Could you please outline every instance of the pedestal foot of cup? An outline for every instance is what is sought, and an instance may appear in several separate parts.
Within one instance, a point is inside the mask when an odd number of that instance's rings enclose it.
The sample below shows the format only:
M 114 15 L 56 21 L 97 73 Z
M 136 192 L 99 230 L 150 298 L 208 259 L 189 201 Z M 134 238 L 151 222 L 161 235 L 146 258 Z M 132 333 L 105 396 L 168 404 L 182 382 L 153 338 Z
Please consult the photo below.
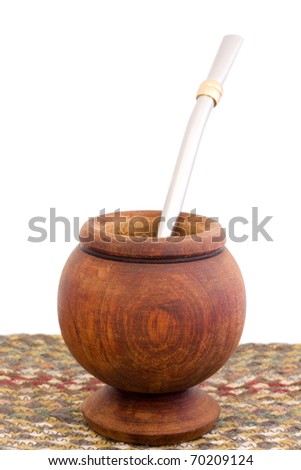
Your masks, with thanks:
M 91 395 L 83 402 L 82 409 L 84 415 L 93 430 L 102 435 L 115 440 L 139 444 L 156 445 L 174 444 L 194 439 L 210 431 L 218 418 L 220 410 L 217 402 L 197 386 L 181 392 L 161 394 L 145 394 L 126 392 L 121 391 L 109 386 L 105 385 Z

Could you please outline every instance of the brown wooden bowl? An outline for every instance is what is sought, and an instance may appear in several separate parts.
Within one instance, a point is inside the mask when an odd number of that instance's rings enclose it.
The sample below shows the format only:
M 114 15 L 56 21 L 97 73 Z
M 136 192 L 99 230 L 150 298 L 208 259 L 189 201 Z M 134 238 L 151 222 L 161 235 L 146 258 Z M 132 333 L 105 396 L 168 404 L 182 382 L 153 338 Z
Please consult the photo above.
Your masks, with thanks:
M 181 214 L 174 236 L 164 239 L 154 238 L 160 216 L 159 211 L 136 211 L 120 213 L 121 219 L 112 214 L 88 220 L 81 229 L 81 242 L 68 259 L 61 277 L 58 300 L 59 321 L 63 337 L 71 353 L 84 368 L 107 385 L 87 398 L 83 405 L 83 413 L 94 430 L 111 438 L 131 442 L 155 445 L 180 442 L 198 437 L 212 428 L 219 415 L 219 405 L 196 386 L 221 368 L 236 348 L 242 332 L 245 315 L 245 289 L 240 271 L 234 259 L 225 247 L 225 238 L 219 223 L 204 217 Z

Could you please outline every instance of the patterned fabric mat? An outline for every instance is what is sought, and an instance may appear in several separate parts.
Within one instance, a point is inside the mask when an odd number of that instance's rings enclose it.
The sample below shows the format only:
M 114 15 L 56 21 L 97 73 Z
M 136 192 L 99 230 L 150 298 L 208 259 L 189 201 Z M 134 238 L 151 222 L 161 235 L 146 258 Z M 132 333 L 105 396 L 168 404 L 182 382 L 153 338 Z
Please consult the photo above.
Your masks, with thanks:
M 104 438 L 89 429 L 80 411 L 80 404 L 86 396 L 101 385 L 98 381 L 83 370 L 69 354 L 60 336 L 38 335 L 14 335 L 0 337 L 0 449 L 140 449 L 146 447 L 116 442 Z M 249 449 L 301 449 L 301 345 L 275 344 L 246 344 L 239 346 L 224 368 L 200 386 L 219 401 L 221 408 L 221 417 L 212 431 L 199 439 L 174 446 L 164 446 L 163 449 Z

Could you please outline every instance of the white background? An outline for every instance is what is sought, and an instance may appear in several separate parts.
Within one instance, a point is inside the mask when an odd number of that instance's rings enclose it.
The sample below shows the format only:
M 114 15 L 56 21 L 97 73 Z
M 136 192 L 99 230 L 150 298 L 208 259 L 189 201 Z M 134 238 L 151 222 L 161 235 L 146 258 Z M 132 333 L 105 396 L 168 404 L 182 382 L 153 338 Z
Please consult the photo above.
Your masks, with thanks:
M 251 219 L 251 207 L 258 206 L 260 219 L 273 214 L 273 219 L 266 227 L 275 241 L 269 242 L 260 237 L 258 242 L 227 243 L 243 272 L 248 296 L 247 319 L 242 342 L 300 342 L 300 176 L 301 35 L 299 5 L 296 1 L 147 1 L 117 0 L 80 2 L 75 0 L 19 1 L 9 0 L 0 3 L 0 65 L 1 257 L 0 334 L 19 333 L 59 333 L 56 311 L 56 296 L 60 273 L 67 257 L 77 242 L 65 243 L 63 230 L 57 226 L 57 242 L 29 243 L 28 220 L 35 216 L 45 216 L 48 224 L 50 207 L 56 207 L 57 215 L 84 220 L 103 209 L 161 209 L 163 204 L 185 127 L 193 107 L 197 88 L 207 73 L 224 34 L 240 34 L 246 39 L 226 83 L 224 97 L 212 114 L 203 138 L 183 210 L 196 208 L 198 213 L 218 217 L 225 228 L 231 218 L 238 215 Z M 236 234 L 251 233 L 250 227 L 239 226 Z

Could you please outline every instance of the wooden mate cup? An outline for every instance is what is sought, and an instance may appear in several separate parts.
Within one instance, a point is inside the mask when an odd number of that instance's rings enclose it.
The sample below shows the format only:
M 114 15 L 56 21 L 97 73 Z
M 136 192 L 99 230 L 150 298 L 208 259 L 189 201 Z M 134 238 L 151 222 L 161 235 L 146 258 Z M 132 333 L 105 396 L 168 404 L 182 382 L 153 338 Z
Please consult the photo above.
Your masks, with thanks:
M 82 406 L 84 416 L 95 431 L 112 439 L 150 445 L 178 443 L 196 438 L 211 430 L 219 416 L 219 404 L 197 386 L 222 367 L 236 348 L 242 333 L 245 316 L 245 289 L 240 271 L 234 259 L 226 247 L 223 230 L 218 223 L 205 217 L 182 213 L 170 238 L 155 238 L 161 213 L 157 211 L 120 212 L 117 225 L 115 213 L 91 219 L 81 228 L 81 242 L 72 253 L 65 265 L 60 282 L 58 300 L 59 321 L 64 341 L 75 358 L 86 370 L 105 384 L 85 400 Z

